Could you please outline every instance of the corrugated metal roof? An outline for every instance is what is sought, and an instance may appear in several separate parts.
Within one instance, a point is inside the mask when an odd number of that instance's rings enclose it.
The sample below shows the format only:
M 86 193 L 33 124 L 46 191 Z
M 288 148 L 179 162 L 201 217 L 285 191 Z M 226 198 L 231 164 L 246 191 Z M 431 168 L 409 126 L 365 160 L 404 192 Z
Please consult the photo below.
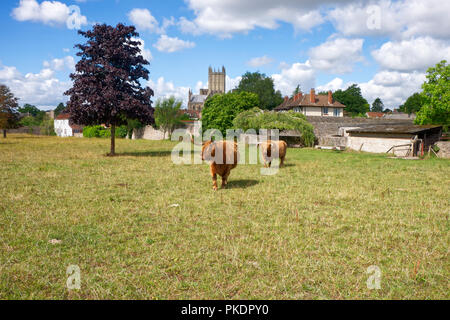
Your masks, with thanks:
M 375 125 L 367 127 L 360 128 L 347 130 L 348 133 L 383 133 L 404 134 L 416 134 L 430 130 L 438 128 L 442 128 L 442 126 L 434 125 Z

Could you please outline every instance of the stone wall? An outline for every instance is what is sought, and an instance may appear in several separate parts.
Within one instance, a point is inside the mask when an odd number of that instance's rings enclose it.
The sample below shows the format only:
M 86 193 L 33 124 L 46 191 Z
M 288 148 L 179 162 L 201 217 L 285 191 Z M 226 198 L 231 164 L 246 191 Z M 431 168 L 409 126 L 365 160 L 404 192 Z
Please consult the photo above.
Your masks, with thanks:
M 450 159 L 450 141 L 440 141 L 435 144 L 439 147 L 440 151 L 436 154 L 439 156 L 437 157 Z
M 151 126 L 147 126 L 139 129 L 134 129 L 132 137 L 133 140 L 137 139 L 154 140 L 162 140 L 170 138 L 167 132 L 165 137 L 163 131 L 156 129 Z M 185 123 L 180 129 L 184 130 L 188 134 L 196 137 L 199 133 L 200 126 L 201 126 L 199 121 Z
M 314 126 L 314 132 L 317 138 L 320 142 L 322 138 L 329 136 L 338 135 L 340 127 L 360 127 L 378 125 L 382 125 L 403 124 L 407 125 L 409 124 L 413 124 L 413 120 L 398 120 L 384 119 L 362 118 L 340 117 L 306 117 L 309 122 Z

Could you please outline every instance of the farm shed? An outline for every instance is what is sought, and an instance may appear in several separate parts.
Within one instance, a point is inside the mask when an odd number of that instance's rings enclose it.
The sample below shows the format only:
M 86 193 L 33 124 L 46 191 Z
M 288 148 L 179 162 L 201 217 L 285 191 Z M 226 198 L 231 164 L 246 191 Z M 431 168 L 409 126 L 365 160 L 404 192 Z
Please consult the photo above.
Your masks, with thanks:
M 355 150 L 376 153 L 384 153 L 391 152 L 398 156 L 415 156 L 420 155 L 422 151 L 427 152 L 430 146 L 436 143 L 440 139 L 442 132 L 442 126 L 430 125 L 421 126 L 417 125 L 377 125 L 373 126 L 360 128 L 352 128 L 345 131 L 348 135 L 347 142 L 347 148 Z

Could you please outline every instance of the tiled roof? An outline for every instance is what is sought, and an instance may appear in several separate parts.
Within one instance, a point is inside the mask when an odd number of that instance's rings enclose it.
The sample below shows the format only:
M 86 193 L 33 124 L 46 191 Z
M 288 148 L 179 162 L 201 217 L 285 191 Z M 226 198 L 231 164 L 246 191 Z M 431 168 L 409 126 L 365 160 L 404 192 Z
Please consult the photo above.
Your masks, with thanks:
M 310 106 L 317 107 L 328 107 L 341 108 L 345 108 L 345 106 L 339 102 L 334 100 L 331 104 L 328 101 L 328 95 L 315 95 L 315 102 L 311 102 L 311 94 L 303 94 L 296 100 L 292 98 L 285 100 L 282 104 L 275 108 L 276 111 L 283 110 L 289 110 L 295 107 L 306 107 Z
M 59 114 L 56 118 L 56 120 L 66 120 L 70 119 L 70 114 L 66 113 L 62 113 L 64 114 Z
M 385 113 L 381 112 L 367 112 L 367 116 L 370 118 L 381 118 L 385 116 Z

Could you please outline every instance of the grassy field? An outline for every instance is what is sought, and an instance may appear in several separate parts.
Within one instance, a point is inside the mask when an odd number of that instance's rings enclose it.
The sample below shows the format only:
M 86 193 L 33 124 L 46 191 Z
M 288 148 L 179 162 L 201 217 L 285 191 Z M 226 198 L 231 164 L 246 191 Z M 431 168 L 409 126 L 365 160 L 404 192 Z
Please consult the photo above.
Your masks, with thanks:
M 274 176 L 260 176 L 259 165 L 241 165 L 231 172 L 229 189 L 214 192 L 207 165 L 175 165 L 169 160 L 173 142 L 136 141 L 118 140 L 117 145 L 118 157 L 108 159 L 109 141 L 98 139 L 65 139 L 16 135 L 0 141 L 0 299 L 9 299 L 342 299 L 450 299 L 449 270 L 450 161 L 438 159 L 415 161 L 389 159 L 383 155 L 297 149 L 288 149 L 287 166 Z M 66 287 L 68 265 L 79 265 L 81 272 L 81 289 L 69 291 Z M 368 290 L 366 283 L 370 275 L 365 271 L 374 264 L 381 269 L 381 290 Z M 52 238 L 62 242 L 51 245 Z

